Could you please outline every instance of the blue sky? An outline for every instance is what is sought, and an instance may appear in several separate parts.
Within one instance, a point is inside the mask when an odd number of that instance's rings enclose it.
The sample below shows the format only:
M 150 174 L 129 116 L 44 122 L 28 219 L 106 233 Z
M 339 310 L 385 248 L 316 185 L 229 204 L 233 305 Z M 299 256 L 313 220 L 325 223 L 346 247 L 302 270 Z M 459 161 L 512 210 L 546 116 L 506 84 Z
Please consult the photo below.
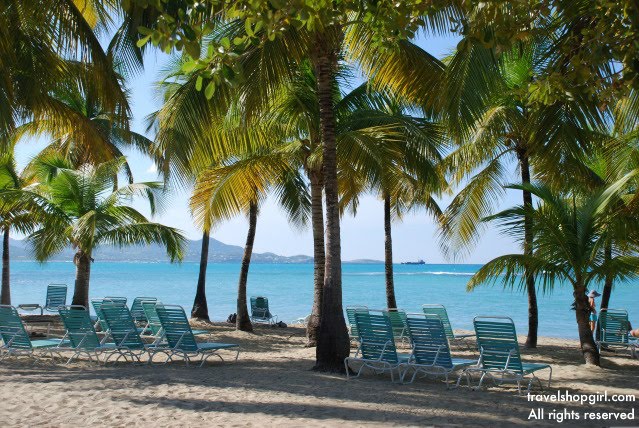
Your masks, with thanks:
M 382 260 L 384 252 L 383 219 L 383 203 L 374 196 L 364 196 L 361 201 L 357 217 L 345 216 L 342 222 L 342 256 L 344 260 L 368 258 Z M 268 251 L 283 255 L 312 254 L 312 236 L 310 230 L 301 230 L 293 228 L 289 225 L 284 214 L 270 197 L 262 207 L 258 221 L 254 250 L 259 253 Z M 413 260 L 421 258 L 430 263 L 444 263 L 449 262 L 441 252 L 434 220 L 423 211 L 404 216 L 403 222 L 393 224 L 393 240 L 394 258 L 396 262 Z M 153 83 L 157 80 L 165 57 L 150 51 L 145 60 L 145 71 L 130 81 L 128 85 L 131 95 L 134 130 L 141 133 L 145 132 L 144 117 L 158 108 L 160 104 L 155 96 Z M 190 239 L 199 239 L 201 234 L 192 223 L 188 208 L 188 191 L 173 192 L 164 212 L 157 216 L 154 220 L 182 229 Z M 483 263 L 498 255 L 519 251 L 518 246 L 507 237 L 502 236 L 492 227 L 485 231 L 479 244 L 459 262 L 470 263 Z M 247 223 L 245 218 L 239 217 L 220 225 L 212 232 L 212 237 L 229 244 L 243 245 L 246 237 Z M 457 41 L 451 37 L 431 37 L 419 36 L 417 44 L 435 56 L 440 58 L 450 53 Z M 151 181 L 157 179 L 152 162 L 136 153 L 126 153 L 137 181 Z M 19 164 L 24 165 L 28 159 L 44 146 L 46 139 L 27 141 L 18 146 L 17 155 Z M 515 191 L 508 191 L 501 207 L 505 207 L 520 203 L 520 197 Z M 442 207 L 446 206 L 450 198 L 443 198 Z M 513 165 L 513 182 L 517 179 Z

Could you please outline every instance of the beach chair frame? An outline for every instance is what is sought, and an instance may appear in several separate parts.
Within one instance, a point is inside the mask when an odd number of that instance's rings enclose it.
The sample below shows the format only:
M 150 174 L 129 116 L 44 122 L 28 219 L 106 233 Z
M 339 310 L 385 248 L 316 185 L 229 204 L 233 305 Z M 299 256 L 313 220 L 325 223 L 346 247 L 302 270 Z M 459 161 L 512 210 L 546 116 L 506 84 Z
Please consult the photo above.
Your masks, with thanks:
M 598 326 L 600 339 L 596 342 L 601 353 L 602 348 L 628 350 L 632 358 L 637 358 L 637 349 L 639 346 L 637 339 L 630 336 L 630 324 L 628 314 L 625 309 L 601 309 L 599 315 L 599 321 Z
M 450 388 L 449 381 L 449 375 L 454 372 L 478 364 L 478 360 L 456 359 L 452 357 L 448 340 L 442 320 L 438 315 L 423 314 L 407 314 L 406 320 L 407 332 L 411 345 L 411 359 L 406 363 L 400 364 L 400 380 L 403 384 L 408 373 L 412 370 L 413 374 L 411 378 L 407 383 L 412 383 L 420 372 L 425 377 L 432 376 L 436 378 L 443 376 L 445 380 L 447 388 Z
M 344 359 L 344 363 L 347 375 L 347 381 L 351 378 L 358 378 L 362 373 L 364 369 L 369 369 L 378 374 L 389 372 L 391 376 L 391 381 L 395 382 L 395 370 L 400 377 L 400 364 L 408 360 L 410 356 L 397 353 L 393 333 L 391 321 L 387 313 L 382 313 L 378 315 L 367 312 L 354 312 L 355 320 L 360 339 L 358 348 L 355 354 Z M 351 376 L 351 363 L 358 363 L 359 367 L 355 376 Z
M 530 374 L 526 391 L 529 393 L 535 381 L 543 391 L 543 385 L 540 379 L 535 375 L 536 371 L 549 369 L 548 386 L 550 388 L 552 377 L 552 366 L 540 363 L 522 363 L 514 322 L 510 317 L 500 316 L 476 316 L 473 321 L 477 340 L 477 346 L 480 352 L 479 360 L 477 366 L 464 369 L 459 375 L 456 386 L 460 385 L 462 377 L 466 378 L 467 384 L 471 388 L 471 374 L 480 373 L 480 379 L 476 389 L 481 389 L 484 383 L 488 379 L 492 380 L 495 385 L 501 385 L 507 383 L 516 383 L 520 395 L 522 391 L 521 385 Z
M 277 315 L 273 315 L 270 311 L 269 302 L 267 297 L 261 296 L 252 296 L 250 299 L 251 313 L 250 320 L 255 323 L 257 323 L 273 325 L 277 324 Z M 265 303 L 265 307 L 263 306 L 257 306 L 260 301 Z
M 181 357 L 188 368 L 193 359 L 199 357 L 199 363 L 198 367 L 202 367 L 210 357 L 217 357 L 224 362 L 224 358 L 218 353 L 221 351 L 235 351 L 234 363 L 239 358 L 240 348 L 238 344 L 230 344 L 210 342 L 202 343 L 197 342 L 189 323 L 184 309 L 178 305 L 168 305 L 158 304 L 155 309 L 162 325 L 164 336 L 166 340 L 166 345 L 157 345 L 154 354 L 159 353 L 164 353 L 167 357 L 164 364 L 173 361 L 176 356 Z M 150 364 L 154 355 L 151 355 L 149 362 Z

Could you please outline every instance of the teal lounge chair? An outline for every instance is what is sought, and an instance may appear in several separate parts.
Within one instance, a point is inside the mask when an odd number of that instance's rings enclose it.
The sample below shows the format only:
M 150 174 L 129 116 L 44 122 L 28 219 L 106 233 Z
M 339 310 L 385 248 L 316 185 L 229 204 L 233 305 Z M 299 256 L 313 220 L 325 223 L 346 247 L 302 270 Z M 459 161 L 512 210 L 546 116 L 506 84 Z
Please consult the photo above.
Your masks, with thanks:
M 0 347 L 0 361 L 11 356 L 23 356 L 38 359 L 36 353 L 53 354 L 54 348 L 65 343 L 60 339 L 55 339 L 31 340 L 18 313 L 16 308 L 10 305 L 0 305 L 0 337 L 3 343 Z
M 407 327 L 406 323 L 407 317 L 405 311 L 393 308 L 390 308 L 385 311 L 388 315 L 390 319 L 393 330 L 393 335 L 396 340 L 400 340 L 403 344 L 405 340 L 408 340 Z
M 407 375 L 411 370 L 414 374 L 408 383 L 412 383 L 420 372 L 425 375 L 445 376 L 446 386 L 448 387 L 449 374 L 472 365 L 477 365 L 478 360 L 452 358 L 449 345 L 444 326 L 439 315 L 426 315 L 410 314 L 406 319 L 407 332 L 412 348 L 411 357 L 408 363 L 401 364 L 401 379 L 402 383 Z
M 349 335 L 350 339 L 355 341 L 359 341 L 359 331 L 358 331 L 355 317 L 355 313 L 369 313 L 368 307 L 364 306 L 347 306 L 346 309 L 347 318 L 349 325 Z
M 639 346 L 637 339 L 630 336 L 630 324 L 627 311 L 623 309 L 601 309 L 599 316 L 599 339 L 597 345 L 601 351 L 602 346 L 609 349 L 619 349 L 628 350 L 633 358 L 637 357 L 636 351 Z
M 141 323 L 147 323 L 146 316 L 142 306 L 142 301 L 151 302 L 157 302 L 157 298 L 153 297 L 136 297 L 132 303 L 131 308 L 131 313 L 135 321 Z
M 199 344 L 196 340 L 183 308 L 175 305 L 157 305 L 156 310 L 162 326 L 167 343 L 164 347 L 160 346 L 158 350 L 167 353 L 167 359 L 165 364 L 170 361 L 176 356 L 181 356 L 188 367 L 192 357 L 200 356 L 200 362 L 199 367 L 202 367 L 209 357 L 216 356 L 224 361 L 219 351 L 226 350 L 235 351 L 235 361 L 237 361 L 240 352 L 239 345 L 235 344 L 207 342 Z
M 102 344 L 96 332 L 88 311 L 84 306 L 63 306 L 59 308 L 59 314 L 66 331 L 64 338 L 68 340 L 68 346 L 64 346 L 75 353 L 68 359 L 66 365 L 82 355 L 86 355 L 91 362 L 95 356 L 96 362 L 100 363 L 100 356 L 104 353 L 115 351 L 115 345 L 111 343 Z
M 252 322 L 273 325 L 277 323 L 277 316 L 270 313 L 268 298 L 260 296 L 250 298 L 251 308 L 251 314 L 250 318 Z
M 378 315 L 367 313 L 355 312 L 355 319 L 360 341 L 358 349 L 354 356 L 345 358 L 344 362 L 347 374 L 347 379 L 350 379 L 351 364 L 354 363 L 360 364 L 356 377 L 360 376 L 364 368 L 368 368 L 377 373 L 390 372 L 392 381 L 394 381 L 394 373 L 396 370 L 399 374 L 401 364 L 409 361 L 410 355 L 397 353 L 393 335 L 392 325 L 389 316 L 385 313 Z
M 478 367 L 470 367 L 465 369 L 458 378 L 457 385 L 460 383 L 462 376 L 465 376 L 470 387 L 470 375 L 474 372 L 479 372 L 481 376 L 478 387 L 480 389 L 486 377 L 490 377 L 496 385 L 508 382 L 513 382 L 517 384 L 519 393 L 521 394 L 521 382 L 525 380 L 526 376 L 531 375 L 527 390 L 529 392 L 535 379 L 542 389 L 541 381 L 535 375 L 536 371 L 549 369 L 548 387 L 550 387 L 552 375 L 552 368 L 549 364 L 527 363 L 522 362 L 515 327 L 511 318 L 505 317 L 495 317 L 479 316 L 474 318 L 474 324 L 477 340 L 477 346 L 480 352 Z
M 155 348 L 155 345 L 146 345 L 140 336 L 139 331 L 127 306 L 122 304 L 105 302 L 101 306 L 101 310 L 107 329 L 109 335 L 112 339 L 114 344 L 114 350 L 104 361 L 105 365 L 113 355 L 118 355 L 115 361 L 122 359 L 128 361 L 129 356 L 133 362 L 141 362 L 140 357 L 145 353 L 152 354 Z
M 127 299 L 123 297 L 103 297 L 105 298 L 93 299 L 91 301 L 91 305 L 93 306 L 96 316 L 94 328 L 100 327 L 101 331 L 107 332 L 108 328 L 107 324 L 104 320 L 104 316 L 101 308 L 104 303 L 109 303 L 121 305 L 126 305 Z
M 154 344 L 160 343 L 164 338 L 163 328 L 156 309 L 157 305 L 162 305 L 162 303 L 157 301 L 142 301 L 141 303 L 147 322 L 146 326 L 140 334 L 144 336 L 149 336 L 154 338 Z M 210 334 L 211 331 L 194 329 L 192 332 L 195 336 L 206 335 Z
M 67 293 L 67 285 L 63 284 L 49 284 L 47 287 L 47 292 L 44 306 L 37 304 L 26 304 L 18 305 L 18 309 L 29 310 L 33 310 L 40 309 L 42 315 L 44 311 L 51 312 L 58 312 L 58 307 L 66 305 Z
M 474 334 L 455 334 L 449 319 L 446 308 L 440 304 L 424 304 L 422 308 L 425 315 L 434 315 L 439 316 L 442 321 L 446 335 L 450 344 L 465 344 L 469 350 L 473 350 L 467 340 L 468 339 L 475 336 Z

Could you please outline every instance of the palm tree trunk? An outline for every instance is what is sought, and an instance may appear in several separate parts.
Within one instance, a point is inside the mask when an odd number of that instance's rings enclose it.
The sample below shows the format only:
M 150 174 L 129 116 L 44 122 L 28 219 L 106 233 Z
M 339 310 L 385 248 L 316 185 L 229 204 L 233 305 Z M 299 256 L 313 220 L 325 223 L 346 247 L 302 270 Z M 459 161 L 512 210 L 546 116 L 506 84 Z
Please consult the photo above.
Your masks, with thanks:
M 589 320 L 590 311 L 587 297 L 585 287 L 581 285 L 576 287 L 574 291 L 576 318 L 578 329 L 581 349 L 586 364 L 590 364 L 598 366 L 600 365 L 600 357 L 599 352 L 595 343 Z
M 78 250 L 74 257 L 76 268 L 76 275 L 74 293 L 72 300 L 72 305 L 80 305 L 89 308 L 89 288 L 91 265 L 92 261 L 90 255 L 86 254 L 82 250 Z
M 326 33 L 318 32 L 314 41 L 311 56 L 317 80 L 317 85 L 320 116 L 320 126 L 323 149 L 323 172 L 326 206 L 326 241 L 325 280 L 323 290 L 320 325 L 317 341 L 315 370 L 337 372 L 344 372 L 343 360 L 350 354 L 350 344 L 343 313 L 342 300 L 340 220 L 337 177 L 337 161 L 334 107 L 333 102 L 334 74 L 338 64 L 336 43 Z
M 321 171 L 311 171 L 309 175 L 311 191 L 311 216 L 314 247 L 314 298 L 311 316 L 308 322 L 307 329 L 307 347 L 316 346 L 321 316 L 323 287 L 324 283 L 325 255 L 322 194 L 322 188 Z
M 208 263 L 209 249 L 209 232 L 204 230 L 202 239 L 201 254 L 198 279 L 196 293 L 193 306 L 191 313 L 191 317 L 197 319 L 205 321 L 210 321 L 206 296 L 206 275 Z
M 258 210 L 257 203 L 251 203 L 249 209 L 249 226 L 242 262 L 238 287 L 237 308 L 236 329 L 243 331 L 253 331 L 247 307 L 247 294 L 246 292 L 248 275 L 252 253 L 255 235 Z
M 2 265 L 2 280 L 0 296 L 0 304 L 7 305 L 11 305 L 10 286 L 10 241 L 9 239 L 10 235 L 10 231 L 9 227 L 5 227 L 4 230 L 3 242 Z
M 385 243 L 385 269 L 386 289 L 387 309 L 393 309 L 397 308 L 394 286 L 393 267 L 392 242 L 391 208 L 391 204 L 390 195 L 384 193 L 384 221 Z
M 525 344 L 526 348 L 536 348 L 538 337 L 538 308 L 535 284 L 535 279 L 532 273 L 526 268 L 525 276 L 526 280 L 526 287 L 528 299 L 528 335 Z M 532 220 L 527 211 L 524 220 L 524 255 L 533 256 L 533 239 Z M 519 160 L 522 180 L 522 184 L 530 184 L 530 168 L 528 155 L 525 149 L 518 151 Z M 532 194 L 527 190 L 522 190 L 524 207 L 528 210 L 531 210 L 533 206 L 532 199 Z
M 601 314 L 601 309 L 605 309 L 609 308 L 609 304 L 611 296 L 612 289 L 614 281 L 614 276 L 612 273 L 608 273 L 605 278 L 604 285 L 602 293 L 602 299 L 600 305 L 600 309 L 599 313 Z M 611 261 L 612 257 L 612 244 L 607 242 L 604 252 L 604 263 L 607 264 Z M 598 341 L 600 338 L 600 332 L 599 328 L 596 328 L 596 337 Z

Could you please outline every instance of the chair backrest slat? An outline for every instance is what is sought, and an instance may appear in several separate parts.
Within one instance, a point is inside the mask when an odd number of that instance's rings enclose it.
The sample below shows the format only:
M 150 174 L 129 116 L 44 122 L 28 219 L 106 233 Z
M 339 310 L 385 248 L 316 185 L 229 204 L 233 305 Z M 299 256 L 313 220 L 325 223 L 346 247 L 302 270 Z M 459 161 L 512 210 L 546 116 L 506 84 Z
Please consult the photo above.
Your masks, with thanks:
M 131 308 L 131 313 L 136 322 L 146 322 L 147 320 L 142 304 L 143 301 L 152 302 L 156 302 L 158 298 L 152 297 L 136 297 L 132 303 Z
M 185 351 L 198 351 L 197 343 L 184 310 L 181 306 L 169 305 L 157 305 L 156 310 L 162 326 L 168 345 L 172 348 L 176 348 Z
M 73 348 L 88 350 L 94 350 L 100 346 L 100 341 L 96 333 L 92 322 L 88 310 L 82 306 L 64 306 L 59 308 L 59 314 L 66 330 L 66 336 Z
M 47 288 L 47 292 L 45 304 L 44 310 L 57 311 L 58 307 L 66 305 L 67 293 L 67 285 L 63 284 L 49 284 Z
M 21 349 L 28 350 L 32 348 L 32 345 L 29 336 L 15 307 L 8 305 L 0 305 L 0 336 L 4 342 L 4 346 L 15 349 Z
M 438 304 L 429 304 L 421 306 L 425 315 L 436 315 L 441 319 L 446 335 L 449 340 L 454 339 L 454 335 L 453 331 L 452 326 L 449 319 L 446 308 L 442 305 Z
M 139 334 L 132 316 L 127 306 L 117 303 L 105 302 L 101 307 L 109 332 L 114 341 L 116 346 L 131 349 L 145 349 L 144 343 Z
M 453 365 L 448 341 L 443 324 L 440 317 L 436 315 L 425 315 L 422 317 L 407 316 L 407 328 L 413 350 L 413 355 L 417 364 L 428 365 L 434 365 L 448 369 L 452 369 Z
M 359 338 L 359 334 L 355 317 L 355 313 L 369 313 L 368 307 L 364 306 L 350 306 L 346 308 L 347 319 L 350 325 L 351 336 Z
M 609 344 L 627 345 L 629 341 L 628 333 L 630 329 L 630 325 L 627 311 L 622 309 L 601 309 L 599 316 L 600 340 Z
M 162 330 L 162 326 L 161 322 L 157 313 L 156 306 L 162 304 L 157 301 L 142 301 L 141 303 L 148 325 L 148 329 L 150 329 L 153 336 L 159 336 Z
M 480 352 L 483 368 L 489 369 L 508 370 L 518 372 L 523 372 L 520 352 L 514 323 L 509 317 L 475 317 L 474 322 L 478 348 Z M 508 362 L 508 366 L 506 368 L 506 362 Z
M 360 337 L 360 350 L 364 359 L 385 361 L 391 363 L 398 363 L 398 358 L 396 350 L 390 318 L 386 314 L 376 315 L 370 313 L 356 312 L 355 317 L 357 327 Z

